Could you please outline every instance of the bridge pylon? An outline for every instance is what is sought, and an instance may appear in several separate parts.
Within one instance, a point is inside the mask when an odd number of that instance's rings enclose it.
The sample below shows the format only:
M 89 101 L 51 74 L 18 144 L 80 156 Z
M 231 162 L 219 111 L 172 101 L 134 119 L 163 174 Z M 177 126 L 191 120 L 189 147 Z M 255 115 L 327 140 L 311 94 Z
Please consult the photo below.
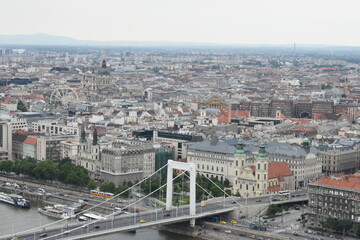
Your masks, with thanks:
M 190 215 L 196 215 L 196 164 L 194 163 L 189 163 L 179 162 L 171 160 L 168 160 L 167 179 L 167 183 L 166 204 L 166 210 L 172 210 L 173 186 L 173 169 L 177 169 L 182 170 L 189 171 L 190 175 L 190 204 L 189 208 L 190 212 Z M 190 225 L 194 226 L 195 224 L 195 218 L 190 221 Z

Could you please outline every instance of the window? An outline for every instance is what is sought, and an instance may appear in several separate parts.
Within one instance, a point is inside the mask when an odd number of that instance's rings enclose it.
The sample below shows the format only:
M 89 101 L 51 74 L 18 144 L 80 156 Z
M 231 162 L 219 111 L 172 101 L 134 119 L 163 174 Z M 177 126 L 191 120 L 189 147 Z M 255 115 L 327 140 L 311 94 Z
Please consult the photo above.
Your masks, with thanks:
M 260 164 L 258 164 L 258 170 L 260 170 Z

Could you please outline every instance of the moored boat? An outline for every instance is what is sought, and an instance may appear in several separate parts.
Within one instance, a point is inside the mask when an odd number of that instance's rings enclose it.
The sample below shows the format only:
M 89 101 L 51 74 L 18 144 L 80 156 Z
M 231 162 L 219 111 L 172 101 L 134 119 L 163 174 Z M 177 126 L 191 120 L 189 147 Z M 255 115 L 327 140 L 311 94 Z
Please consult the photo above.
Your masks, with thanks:
M 17 207 L 24 208 L 28 208 L 31 206 L 30 201 L 26 200 L 26 199 L 19 195 L 13 194 L 5 194 L 7 193 L 0 192 L 0 202 L 1 202 Z
M 56 204 L 58 205 L 51 206 L 47 206 L 43 208 L 38 208 L 38 210 L 40 213 L 45 215 L 51 217 L 62 219 L 75 218 L 76 216 L 74 212 L 74 208 L 68 207 L 64 205 Z

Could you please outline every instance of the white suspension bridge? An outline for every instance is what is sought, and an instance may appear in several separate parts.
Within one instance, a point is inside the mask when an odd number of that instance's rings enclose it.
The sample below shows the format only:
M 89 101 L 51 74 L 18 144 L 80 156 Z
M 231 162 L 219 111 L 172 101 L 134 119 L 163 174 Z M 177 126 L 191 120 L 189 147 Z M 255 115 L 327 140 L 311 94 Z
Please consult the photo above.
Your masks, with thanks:
M 206 178 L 224 194 L 223 197 L 215 198 L 200 185 L 196 181 L 196 174 L 202 172 L 196 169 L 196 164 L 192 163 L 186 163 L 169 160 L 168 163 L 149 176 L 128 189 L 85 210 L 76 214 L 78 216 L 90 211 L 97 207 L 107 203 L 112 199 L 120 197 L 127 191 L 131 191 L 138 188 L 144 182 L 150 180 L 150 184 L 148 194 L 130 203 L 118 210 L 106 215 L 103 219 L 94 220 L 83 223 L 73 222 L 69 219 L 63 219 L 34 228 L 0 237 L 0 239 L 9 240 L 15 237 L 22 239 L 35 240 L 40 238 L 45 240 L 62 239 L 87 239 L 98 236 L 110 234 L 123 231 L 133 231 L 142 228 L 147 228 L 153 226 L 170 224 L 178 222 L 182 222 L 189 221 L 191 226 L 195 226 L 195 220 L 203 217 L 217 215 L 231 212 L 237 209 L 240 205 L 237 201 L 216 184 L 204 174 L 201 175 Z M 190 188 L 189 205 L 173 206 L 173 181 L 180 177 L 188 176 L 190 180 Z M 118 214 L 123 211 L 135 206 L 145 199 L 153 199 L 154 194 L 162 190 L 166 185 L 166 208 L 158 207 L 156 203 L 154 209 L 142 212 L 135 212 L 131 214 Z M 165 184 L 161 185 L 161 173 L 160 176 L 160 183 L 158 188 L 152 191 L 151 186 L 151 178 L 162 171 L 167 166 L 167 180 Z M 196 187 L 198 187 L 207 194 L 211 198 L 196 204 Z M 173 177 L 174 168 L 183 171 L 175 177 Z

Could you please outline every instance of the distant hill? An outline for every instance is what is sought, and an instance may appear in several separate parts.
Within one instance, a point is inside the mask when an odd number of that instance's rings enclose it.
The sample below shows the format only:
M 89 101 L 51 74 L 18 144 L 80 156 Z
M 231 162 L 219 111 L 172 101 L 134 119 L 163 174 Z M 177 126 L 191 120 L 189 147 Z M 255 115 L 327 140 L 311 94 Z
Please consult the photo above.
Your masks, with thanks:
M 79 40 L 69 37 L 57 36 L 40 33 L 39 34 L 27 35 L 0 35 L 0 45 L 35 45 L 58 46 L 113 46 L 161 46 L 220 46 L 223 44 L 200 43 L 182 42 L 148 41 L 101 41 L 83 40 Z
M 56 36 L 46 34 L 38 33 L 40 34 L 26 35 L 0 35 L 0 44 L 13 45 L 65 45 L 76 44 L 80 41 L 68 37 Z
M 293 44 L 231 44 L 209 43 L 183 42 L 152 41 L 105 41 L 79 40 L 68 37 L 51 35 L 42 33 L 30 35 L 0 35 L 0 46 L 10 45 L 29 46 L 74 46 L 115 47 L 188 47 L 195 48 L 199 47 L 220 48 L 226 48 L 268 51 L 272 51 L 276 50 L 289 52 L 293 52 Z M 296 46 L 296 51 L 345 51 L 353 51 L 360 52 L 360 47 L 326 45 L 314 44 L 300 44 Z

